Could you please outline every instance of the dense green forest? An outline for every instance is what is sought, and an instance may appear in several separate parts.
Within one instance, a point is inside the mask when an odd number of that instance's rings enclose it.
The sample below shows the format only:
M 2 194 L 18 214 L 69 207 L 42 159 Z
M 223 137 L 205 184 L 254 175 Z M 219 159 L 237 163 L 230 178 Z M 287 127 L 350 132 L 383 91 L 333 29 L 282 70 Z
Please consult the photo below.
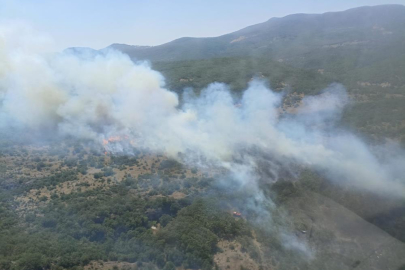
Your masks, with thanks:
M 335 229 L 329 227 L 321 213 L 325 207 L 331 207 L 329 199 L 317 198 L 313 193 L 333 199 L 400 240 L 405 239 L 403 227 L 403 202 L 374 197 L 334 185 L 312 171 L 303 170 L 298 182 L 291 176 L 273 184 L 264 179 L 259 186 L 270 200 L 257 198 L 257 192 L 242 188 L 241 184 L 228 178 L 225 170 L 201 171 L 195 168 L 189 168 L 173 160 L 139 151 L 134 156 L 118 155 L 108 155 L 73 142 L 73 147 L 57 143 L 50 146 L 24 144 L 3 140 L 1 155 L 0 209 L 2 217 L 0 221 L 0 269 L 173 269 L 180 267 L 191 269 L 220 269 L 224 268 L 259 269 L 294 269 L 342 269 L 349 265 L 361 264 L 367 266 L 368 260 L 362 258 L 363 248 L 371 250 L 378 247 L 379 241 L 369 242 L 361 248 L 352 249 L 353 243 L 343 239 Z M 405 247 L 377 231 L 372 233 L 390 243 L 384 248 L 391 251 L 390 260 L 394 266 L 400 261 L 399 252 Z M 313 248 L 317 247 L 317 257 L 310 259 L 311 249 L 301 247 L 297 250 L 286 245 L 286 240 L 294 242 L 307 241 Z M 342 251 L 336 252 L 335 247 L 347 249 L 345 260 L 341 260 Z M 364 226 L 359 217 L 352 226 Z M 365 240 L 360 238 L 352 240 L 360 243 Z M 233 215 L 236 210 L 241 216 Z
M 264 58 L 216 58 L 212 59 L 169 62 L 157 62 L 152 64 L 153 68 L 161 72 L 165 76 L 168 88 L 177 92 L 180 96 L 185 88 L 193 88 L 197 93 L 213 82 L 222 82 L 228 84 L 231 90 L 237 96 L 248 87 L 248 82 L 255 78 L 268 81 L 271 88 L 276 91 L 284 91 L 287 95 L 284 101 L 287 108 L 298 105 L 303 96 L 317 94 L 332 83 L 340 83 L 347 89 L 352 101 L 346 108 L 343 117 L 342 126 L 372 140 L 382 142 L 384 138 L 394 139 L 403 144 L 405 143 L 405 76 L 400 76 L 405 59 L 401 59 L 363 68 L 351 67 L 344 67 L 340 73 L 336 69 L 334 72 L 321 74 L 317 70 L 298 68 L 263 57 Z M 376 82 L 390 82 L 382 86 Z M 328 64 L 333 68 L 333 62 Z M 334 65 L 339 66 L 339 61 Z
M 133 269 L 173 269 L 180 266 L 191 269 L 207 269 L 218 268 L 213 259 L 214 255 L 223 252 L 216 244 L 220 241 L 236 241 L 242 253 L 246 253 L 259 264 L 266 262 L 259 248 L 252 242 L 253 232 L 262 234 L 259 240 L 262 244 L 286 253 L 279 259 L 287 268 L 289 259 L 295 257 L 294 253 L 283 249 L 275 225 L 271 232 L 262 224 L 248 222 L 249 218 L 255 220 L 258 214 L 243 206 L 249 199 L 251 195 L 240 190 L 236 181 L 233 188 L 218 186 L 214 180 L 221 178 L 221 173 L 209 178 L 208 172 L 202 174 L 195 169 L 188 169 L 176 161 L 155 156 L 150 166 L 150 158 L 140 151 L 136 156 L 107 156 L 85 149 L 78 144 L 71 148 L 59 145 L 31 147 L 8 142 L 3 144 L 1 157 L 6 165 L 1 168 L 0 207 L 2 217 L 0 223 L 0 269 L 82 269 L 96 262 L 128 262 Z M 231 212 L 236 209 L 245 213 L 247 218 L 235 217 Z M 278 226 L 290 227 L 280 219 Z M 142 170 L 145 172 L 134 174 L 134 170 Z M 264 263 L 263 269 L 270 267 Z M 173 196 L 177 192 L 181 197 Z

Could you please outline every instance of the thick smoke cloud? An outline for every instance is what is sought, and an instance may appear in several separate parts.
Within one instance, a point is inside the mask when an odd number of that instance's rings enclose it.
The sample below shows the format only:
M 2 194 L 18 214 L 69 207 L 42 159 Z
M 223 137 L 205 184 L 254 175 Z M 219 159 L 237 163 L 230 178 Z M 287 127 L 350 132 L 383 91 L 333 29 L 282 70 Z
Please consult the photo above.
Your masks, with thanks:
M 212 83 L 197 96 L 190 92 L 184 95 L 184 102 L 180 105 L 178 96 L 165 88 L 164 79 L 160 73 L 153 71 L 147 63 L 134 63 L 127 56 L 115 51 L 107 51 L 102 54 L 69 52 L 54 54 L 44 53 L 42 44 L 49 40 L 33 33 L 23 25 L 14 29 L 2 26 L 0 30 L 0 68 L 1 128 L 6 129 L 13 125 L 27 130 L 45 130 L 62 136 L 67 135 L 80 139 L 90 140 L 100 144 L 112 136 L 120 136 L 130 143 L 123 143 L 109 150 L 130 152 L 132 145 L 177 158 L 181 152 L 186 160 L 202 166 L 213 164 L 229 169 L 237 179 L 244 183 L 253 182 L 263 157 L 270 156 L 267 162 L 277 164 L 297 164 L 315 169 L 335 181 L 348 183 L 357 188 L 401 197 L 405 195 L 404 182 L 404 159 L 401 153 L 396 159 L 378 158 L 369 147 L 353 134 L 337 129 L 335 125 L 349 99 L 345 89 L 340 85 L 332 85 L 317 96 L 306 97 L 295 114 L 286 115 L 279 113 L 284 95 L 271 91 L 263 81 L 252 81 L 240 99 L 236 101 L 225 84 Z M 277 181 L 277 171 L 273 171 L 269 180 Z

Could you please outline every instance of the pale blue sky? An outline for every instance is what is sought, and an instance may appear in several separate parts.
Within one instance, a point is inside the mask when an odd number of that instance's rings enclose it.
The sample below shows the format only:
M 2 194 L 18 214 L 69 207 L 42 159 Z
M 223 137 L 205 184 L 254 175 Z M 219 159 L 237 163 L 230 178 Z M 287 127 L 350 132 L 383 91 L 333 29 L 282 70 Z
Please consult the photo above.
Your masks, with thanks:
M 201 37 L 222 35 L 256 23 L 265 21 L 272 17 L 280 17 L 295 13 L 321 13 L 329 11 L 337 11 L 359 6 L 385 4 L 405 4 L 405 0 L 306 0 L 223 0 L 132 0 L 35 0 L 0 0 L 0 19 L 14 19 L 26 21 L 34 26 L 38 30 L 49 34 L 54 38 L 57 48 L 61 49 L 72 46 L 84 46 L 99 49 L 107 46 L 112 43 L 123 43 L 137 45 L 158 45 L 180 37 L 188 36 Z

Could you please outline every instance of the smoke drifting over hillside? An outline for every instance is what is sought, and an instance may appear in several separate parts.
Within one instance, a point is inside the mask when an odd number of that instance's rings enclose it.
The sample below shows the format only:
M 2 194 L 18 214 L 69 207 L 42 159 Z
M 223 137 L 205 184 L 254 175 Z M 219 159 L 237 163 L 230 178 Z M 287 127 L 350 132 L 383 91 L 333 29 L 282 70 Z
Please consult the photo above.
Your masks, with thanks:
M 45 54 L 42 49 L 47 40 L 21 26 L 16 29 L 0 27 L 0 72 L 1 130 L 12 126 L 27 130 L 45 130 L 62 136 L 67 135 L 101 144 L 112 136 L 125 136 L 132 146 L 146 148 L 153 152 L 162 153 L 176 158 L 181 152 L 202 166 L 213 164 L 230 169 L 238 179 L 244 182 L 250 182 L 258 169 L 258 152 L 269 156 L 280 164 L 297 164 L 315 169 L 337 182 L 348 182 L 361 189 L 398 196 L 404 196 L 405 158 L 400 154 L 393 159 L 391 151 L 382 161 L 373 154 L 369 147 L 354 135 L 335 128 L 334 124 L 349 100 L 344 88 L 339 85 L 332 85 L 317 96 L 305 97 L 296 115 L 280 115 L 279 107 L 283 100 L 283 95 L 272 91 L 261 81 L 252 81 L 240 100 L 234 100 L 227 86 L 219 83 L 210 84 L 198 97 L 191 93 L 185 94 L 185 102 L 180 107 L 178 95 L 165 88 L 164 78 L 146 63 L 133 63 L 127 56 L 115 51 L 109 51 L 102 54 L 81 53 L 75 54 L 67 52 L 58 54 Z M 131 152 L 130 148 L 123 143 L 110 150 Z

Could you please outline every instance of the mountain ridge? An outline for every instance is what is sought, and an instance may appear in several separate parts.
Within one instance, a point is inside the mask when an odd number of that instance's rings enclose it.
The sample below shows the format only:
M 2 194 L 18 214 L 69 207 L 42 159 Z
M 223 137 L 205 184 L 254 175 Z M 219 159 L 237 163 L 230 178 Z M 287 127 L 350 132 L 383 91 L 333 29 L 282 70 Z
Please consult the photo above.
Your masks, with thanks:
M 288 15 L 284 17 L 274 17 L 262 23 L 249 26 L 227 34 L 215 37 L 182 37 L 160 45 L 148 47 L 122 44 L 112 44 L 107 47 L 119 50 L 127 54 L 133 59 L 157 61 L 170 61 L 204 59 L 215 57 L 254 56 L 265 56 L 277 59 L 292 54 L 299 56 L 315 49 L 327 50 L 329 48 L 321 46 L 350 42 L 342 45 L 345 49 L 350 46 L 354 48 L 365 47 L 371 42 L 373 46 L 388 45 L 399 37 L 403 38 L 405 34 L 400 31 L 405 25 L 405 6 L 395 4 L 393 5 L 365 6 L 336 12 L 328 12 L 320 14 L 307 14 L 301 13 Z M 359 37 L 368 37 L 368 42 L 361 43 L 355 43 Z M 389 39 L 384 42 L 382 36 Z M 341 37 L 346 35 L 346 39 Z M 297 51 L 297 47 L 302 51 Z

